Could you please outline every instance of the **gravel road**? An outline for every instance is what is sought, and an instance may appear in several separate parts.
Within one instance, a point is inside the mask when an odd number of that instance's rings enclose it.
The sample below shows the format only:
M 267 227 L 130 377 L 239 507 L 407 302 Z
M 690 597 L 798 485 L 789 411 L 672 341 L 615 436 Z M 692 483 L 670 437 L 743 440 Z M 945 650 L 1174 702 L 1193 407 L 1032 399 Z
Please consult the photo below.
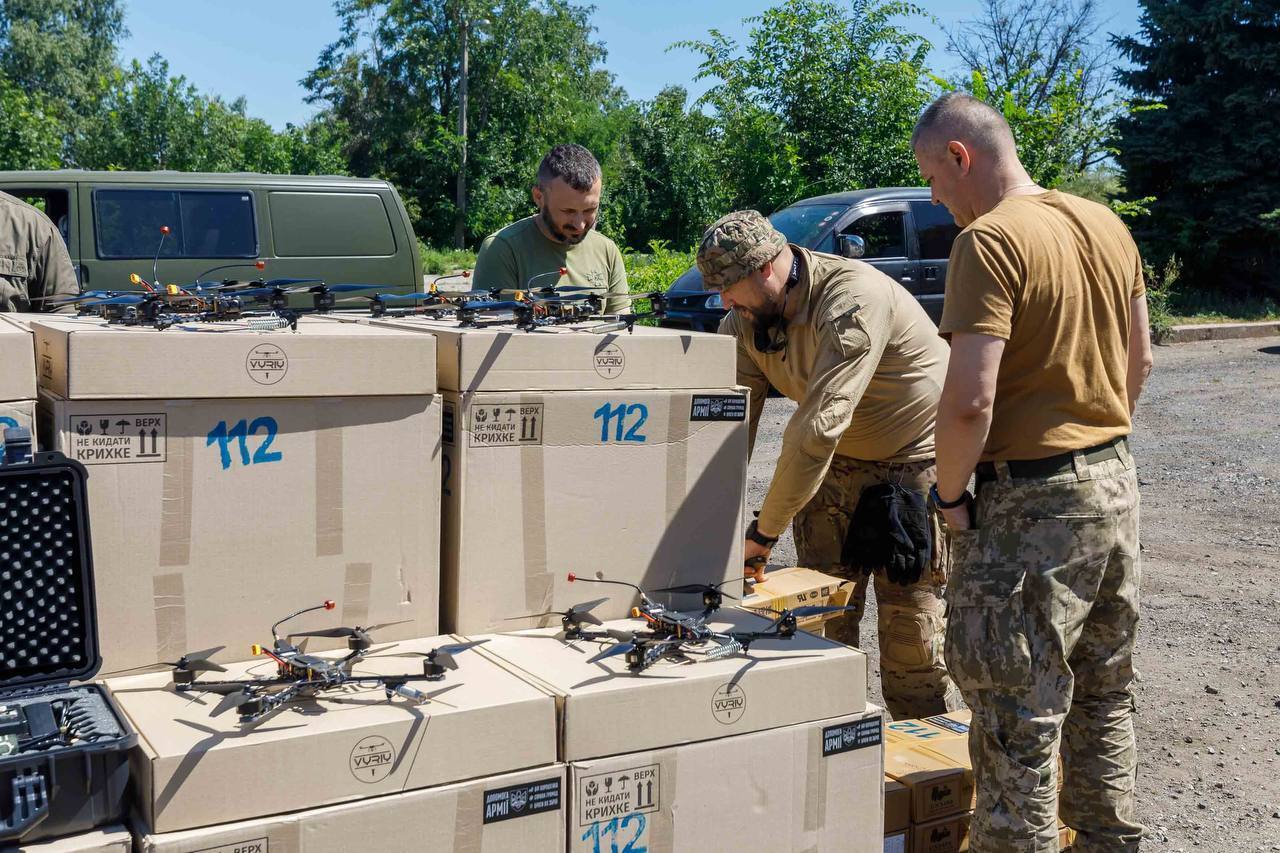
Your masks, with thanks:
M 1150 831 L 1144 848 L 1162 851 L 1280 851 L 1280 338 L 1262 338 L 1157 347 L 1155 371 L 1140 402 L 1132 440 L 1142 487 L 1143 615 L 1136 656 L 1140 677 L 1137 689 L 1140 817 Z M 784 426 L 795 407 L 789 400 L 768 401 L 749 472 L 748 507 L 758 508 L 768 485 Z M 861 629 L 870 659 L 872 701 L 881 704 L 873 607 L 869 607 Z M 773 553 L 774 566 L 795 565 L 794 545 L 788 532 Z

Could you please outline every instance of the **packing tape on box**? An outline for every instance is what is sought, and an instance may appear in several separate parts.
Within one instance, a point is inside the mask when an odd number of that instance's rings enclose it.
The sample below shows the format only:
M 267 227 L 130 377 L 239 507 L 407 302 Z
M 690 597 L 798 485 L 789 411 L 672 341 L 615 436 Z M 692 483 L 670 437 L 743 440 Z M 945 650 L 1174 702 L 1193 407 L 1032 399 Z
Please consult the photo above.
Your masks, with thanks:
M 482 783 L 468 786 L 458 791 L 456 795 L 452 853 L 480 853 L 482 845 L 484 806 L 484 786 Z
M 344 546 L 343 456 L 344 435 L 341 426 L 315 429 L 315 545 L 317 557 L 342 555 Z
M 652 839 L 649 849 L 652 853 L 676 853 L 674 805 L 677 801 L 678 755 L 677 747 L 654 752 L 654 762 L 660 766 L 660 794 L 657 811 L 650 815 L 653 830 Z
M 666 442 L 666 488 L 665 521 L 669 528 L 687 498 L 688 458 L 688 438 L 690 434 L 690 418 L 692 395 L 670 395 L 668 401 L 669 405 Z
M 162 502 L 160 510 L 160 530 L 158 564 L 163 567 L 184 567 L 190 564 L 193 492 L 193 471 L 194 461 L 193 440 L 192 436 L 170 436 L 167 440 L 167 451 L 162 471 Z
M 156 635 L 156 661 L 175 660 L 188 652 L 186 624 L 184 578 L 180 572 L 153 576 L 153 607 Z
M 347 563 L 345 570 L 342 598 L 342 625 L 368 625 L 369 617 L 373 568 L 371 563 Z
M 805 777 L 805 795 L 804 828 L 805 832 L 815 832 L 824 828 L 826 823 L 827 779 L 828 766 L 823 754 L 823 728 L 815 725 L 806 733 L 797 736 L 807 737 Z
M 547 560 L 548 549 L 546 521 L 545 455 L 543 446 L 530 445 L 519 448 L 521 481 L 520 520 L 525 570 L 525 599 L 526 612 L 543 612 L 551 609 L 554 579 L 548 569 Z M 535 396 L 520 396 L 520 405 L 537 403 L 540 398 Z

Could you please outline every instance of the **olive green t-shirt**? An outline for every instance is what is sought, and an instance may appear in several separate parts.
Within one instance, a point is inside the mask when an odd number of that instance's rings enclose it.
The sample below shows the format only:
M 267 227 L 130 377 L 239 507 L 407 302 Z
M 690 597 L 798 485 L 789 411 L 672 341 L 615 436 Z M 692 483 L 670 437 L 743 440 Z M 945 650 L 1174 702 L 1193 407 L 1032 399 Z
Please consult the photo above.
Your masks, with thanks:
M 510 224 L 484 240 L 477 258 L 474 274 L 475 287 L 483 289 L 501 288 L 516 290 L 552 286 L 557 284 L 600 288 L 610 295 L 604 306 L 605 313 L 613 314 L 629 310 L 630 301 L 623 298 L 628 292 L 627 278 L 621 253 L 611 240 L 593 229 L 582 242 L 572 245 L 558 243 L 548 238 L 539 228 L 534 215 Z M 561 267 L 568 268 L 567 276 L 549 275 L 539 278 L 530 285 L 530 278 L 545 273 L 553 273 Z
M 1145 294 L 1139 252 L 1126 227 L 1108 207 L 1056 190 L 1008 198 L 960 232 L 951 252 L 940 332 L 986 334 L 1006 341 L 998 375 L 990 430 L 982 460 L 1030 460 L 1090 447 L 1131 432 L 1127 385 L 1131 300 Z

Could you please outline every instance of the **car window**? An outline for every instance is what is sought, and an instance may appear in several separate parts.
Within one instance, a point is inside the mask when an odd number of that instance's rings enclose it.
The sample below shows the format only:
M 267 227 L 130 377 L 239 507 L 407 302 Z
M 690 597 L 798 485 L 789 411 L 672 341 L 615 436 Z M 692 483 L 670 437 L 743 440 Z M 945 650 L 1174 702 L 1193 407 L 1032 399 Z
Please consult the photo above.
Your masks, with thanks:
M 848 208 L 848 205 L 829 205 L 813 204 L 788 207 L 769 216 L 770 222 L 792 243 L 809 248 L 820 248 L 815 245 L 817 241 Z
M 101 189 L 94 192 L 93 201 L 97 257 L 104 259 L 145 258 L 154 256 L 159 246 L 161 258 L 241 258 L 258 256 L 251 193 L 243 191 L 195 191 Z M 168 226 L 171 232 L 160 246 L 161 226 Z
M 949 257 L 953 241 L 960 231 L 949 211 L 943 205 L 935 205 L 929 202 L 913 202 L 912 207 L 920 248 L 921 259 L 944 259 Z
M 350 257 L 395 255 L 396 243 L 389 217 L 381 197 L 374 193 L 291 192 L 277 191 L 270 193 L 269 200 L 276 254 L 281 257 Z
M 867 215 L 859 218 L 842 230 L 841 234 L 860 236 L 866 244 L 866 250 L 863 259 L 884 258 L 906 258 L 907 252 L 905 213 L 898 211 L 887 211 Z

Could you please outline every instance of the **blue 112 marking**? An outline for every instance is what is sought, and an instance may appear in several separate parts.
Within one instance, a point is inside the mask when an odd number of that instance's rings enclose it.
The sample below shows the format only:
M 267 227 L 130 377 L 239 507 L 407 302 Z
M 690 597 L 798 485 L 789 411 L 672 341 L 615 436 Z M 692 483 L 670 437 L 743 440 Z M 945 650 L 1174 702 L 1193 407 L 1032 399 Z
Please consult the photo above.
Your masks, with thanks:
M 7 428 L 11 428 L 15 429 L 19 428 L 18 422 L 14 419 L 7 416 L 0 416 L 0 429 Z
M 282 452 L 269 450 L 278 432 L 278 423 L 273 417 L 264 416 L 255 419 L 250 425 L 243 418 L 228 430 L 226 421 L 221 421 L 207 434 L 206 446 L 217 444 L 220 454 L 221 466 L 223 470 L 229 469 L 233 463 L 230 448 L 233 438 L 236 442 L 242 466 L 282 461 Z M 254 451 L 251 457 L 248 446 L 248 437 L 257 435 L 260 430 L 265 430 L 265 438 Z
M 639 843 L 643 836 L 647 822 L 644 813 L 632 813 L 623 818 L 620 824 L 618 818 L 613 818 L 602 827 L 599 821 L 594 822 L 582 835 L 580 840 L 593 842 L 593 853 L 606 853 L 601 844 L 602 837 L 608 836 L 608 853 L 648 853 L 648 847 Z M 617 842 L 620 829 L 626 830 L 632 823 L 636 824 L 633 836 L 619 849 Z
M 648 409 L 646 405 L 638 403 L 606 403 L 594 412 L 593 418 L 601 421 L 601 443 L 609 443 L 611 434 L 610 426 L 613 421 L 612 441 L 642 443 L 648 439 L 640 430 L 648 420 Z M 629 429 L 626 425 L 630 422 Z

